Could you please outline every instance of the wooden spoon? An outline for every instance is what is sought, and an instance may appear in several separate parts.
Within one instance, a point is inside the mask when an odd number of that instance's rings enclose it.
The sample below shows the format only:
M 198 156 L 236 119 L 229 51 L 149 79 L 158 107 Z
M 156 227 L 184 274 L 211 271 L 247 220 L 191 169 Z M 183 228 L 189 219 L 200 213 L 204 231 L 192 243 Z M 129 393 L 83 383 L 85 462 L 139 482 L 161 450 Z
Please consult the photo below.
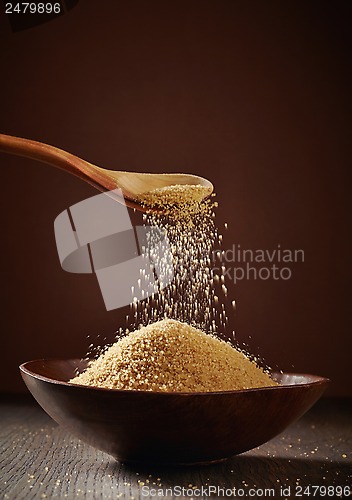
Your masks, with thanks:
M 122 192 L 127 205 L 138 210 L 146 211 L 139 201 L 140 195 L 158 188 L 174 185 L 200 185 L 208 189 L 207 197 L 213 192 L 213 186 L 210 181 L 195 175 L 178 173 L 172 174 L 157 174 L 119 171 L 115 171 L 102 168 L 88 162 L 72 154 L 52 146 L 39 142 L 7 135 L 0 134 L 0 151 L 29 158 L 43 162 L 66 171 L 82 179 L 101 191 L 109 191 L 120 188 Z

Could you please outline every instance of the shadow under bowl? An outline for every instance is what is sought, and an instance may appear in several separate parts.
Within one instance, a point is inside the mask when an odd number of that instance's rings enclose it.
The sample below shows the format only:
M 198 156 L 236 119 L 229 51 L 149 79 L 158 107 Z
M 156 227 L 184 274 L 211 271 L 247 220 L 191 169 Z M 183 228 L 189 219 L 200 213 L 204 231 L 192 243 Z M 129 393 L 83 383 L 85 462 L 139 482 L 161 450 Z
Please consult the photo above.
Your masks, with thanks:
M 71 384 L 67 381 L 86 368 L 88 362 L 75 359 L 43 359 L 27 362 L 20 366 L 21 374 L 29 390 L 40 405 L 54 420 L 83 441 L 111 455 L 121 462 L 186 465 L 217 462 L 249 450 L 266 442 L 281 432 L 290 424 L 304 414 L 321 396 L 329 382 L 327 378 L 303 374 L 271 374 L 281 385 L 257 389 L 208 393 L 171 393 L 105 389 Z

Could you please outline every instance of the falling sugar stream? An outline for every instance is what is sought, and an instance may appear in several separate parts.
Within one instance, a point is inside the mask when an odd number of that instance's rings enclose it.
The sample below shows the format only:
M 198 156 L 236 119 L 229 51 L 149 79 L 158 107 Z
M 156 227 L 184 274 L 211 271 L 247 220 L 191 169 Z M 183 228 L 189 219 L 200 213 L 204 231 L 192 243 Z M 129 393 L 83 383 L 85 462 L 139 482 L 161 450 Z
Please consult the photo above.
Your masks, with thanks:
M 189 211 L 184 204 L 181 210 L 169 210 L 166 214 L 151 212 L 144 215 L 144 223 L 146 227 L 155 227 L 166 233 L 170 244 L 173 257 L 174 278 L 170 286 L 163 289 L 159 286 L 155 293 L 140 302 L 134 298 L 130 307 L 130 312 L 127 322 L 128 329 L 133 330 L 164 318 L 176 319 L 185 322 L 210 333 L 216 334 L 225 338 L 229 320 L 229 303 L 228 292 L 225 282 L 225 269 L 223 265 L 215 268 L 214 254 L 221 253 L 222 237 L 215 224 L 215 212 L 217 204 L 213 199 L 189 202 Z M 150 231 L 148 245 L 151 249 L 156 244 L 155 233 Z M 149 278 L 142 272 L 139 283 L 143 296 L 143 283 Z M 157 255 L 153 257 L 159 259 L 163 256 Z M 233 300 L 232 307 L 236 306 Z

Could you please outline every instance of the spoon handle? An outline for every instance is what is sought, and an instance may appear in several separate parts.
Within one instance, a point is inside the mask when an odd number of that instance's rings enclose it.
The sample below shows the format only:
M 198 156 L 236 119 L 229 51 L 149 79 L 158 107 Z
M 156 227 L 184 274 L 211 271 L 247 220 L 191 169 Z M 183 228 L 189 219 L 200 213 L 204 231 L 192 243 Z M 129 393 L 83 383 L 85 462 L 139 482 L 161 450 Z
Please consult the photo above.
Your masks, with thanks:
M 2 134 L 0 134 L 0 151 L 33 159 L 64 170 L 86 181 L 99 189 L 112 189 L 116 188 L 116 183 L 112 183 L 110 178 L 104 172 L 104 170 L 70 153 L 50 145 L 35 141 Z

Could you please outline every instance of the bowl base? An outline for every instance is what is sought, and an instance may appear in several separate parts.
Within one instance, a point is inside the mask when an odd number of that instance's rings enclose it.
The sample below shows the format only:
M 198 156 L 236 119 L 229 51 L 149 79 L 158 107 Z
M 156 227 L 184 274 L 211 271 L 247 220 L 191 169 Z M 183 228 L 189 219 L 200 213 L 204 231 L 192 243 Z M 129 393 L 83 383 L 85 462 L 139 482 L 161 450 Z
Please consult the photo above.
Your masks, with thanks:
M 185 467 L 206 466 L 221 463 L 227 461 L 231 457 L 226 457 L 217 459 L 201 461 L 187 462 L 170 461 L 166 460 L 167 461 L 143 460 L 127 460 L 116 457 L 113 458 L 117 461 L 122 464 L 130 465 L 157 466 L 164 466 Z

